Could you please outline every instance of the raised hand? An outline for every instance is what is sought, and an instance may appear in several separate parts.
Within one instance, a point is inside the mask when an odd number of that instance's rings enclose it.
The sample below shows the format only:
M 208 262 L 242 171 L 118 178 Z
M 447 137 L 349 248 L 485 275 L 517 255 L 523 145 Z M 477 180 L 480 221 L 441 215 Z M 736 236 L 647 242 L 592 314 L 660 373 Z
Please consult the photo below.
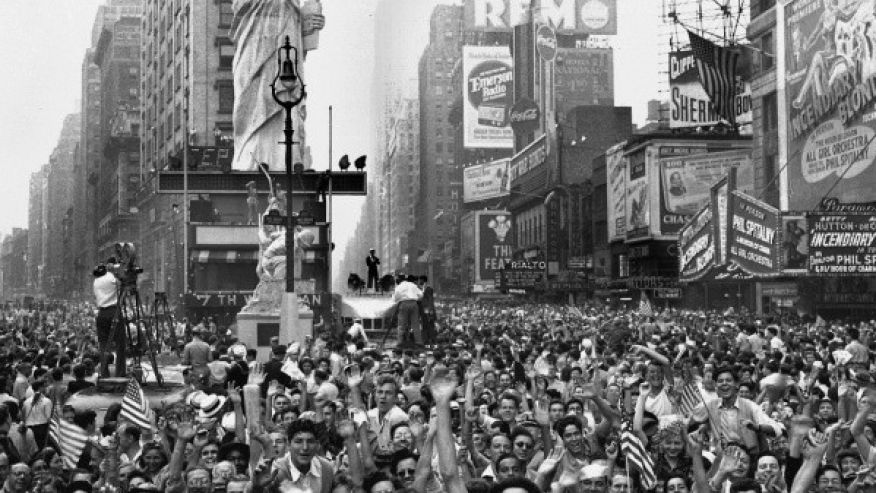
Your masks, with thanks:
M 350 388 L 358 387 L 362 384 L 363 378 L 359 366 L 354 364 L 355 365 L 351 365 L 347 373 L 347 383 Z
M 265 379 L 265 373 L 262 364 L 258 363 L 251 369 L 249 375 L 247 385 L 256 385 L 261 386 Z
M 686 442 L 688 454 L 691 457 L 700 457 L 705 446 L 703 436 L 699 429 L 691 433 L 686 434 Z
M 456 381 L 452 378 L 453 377 L 446 372 L 442 374 L 435 374 L 432 379 L 429 385 L 433 396 L 437 402 L 445 403 L 449 403 L 456 389 Z
M 542 426 L 546 426 L 550 425 L 549 410 L 547 404 L 541 400 L 537 400 L 534 404 L 534 408 L 533 412 L 534 418 L 538 424 Z
M 616 441 L 612 441 L 605 447 L 605 453 L 609 463 L 614 463 L 618 457 L 619 449 L 618 443 Z
M 475 345 L 475 349 L 476 353 L 481 354 L 484 348 L 484 344 L 481 342 L 477 342 Z
M 544 476 L 552 475 L 565 454 L 565 447 L 558 445 L 553 448 L 548 456 L 541 463 L 538 468 L 538 474 Z
M 242 403 L 242 398 L 239 389 L 236 388 L 234 382 L 228 382 L 226 386 L 226 390 L 229 400 L 234 404 L 238 404 Z
M 426 428 L 425 424 L 419 419 L 412 419 L 409 423 L 409 427 L 414 438 L 422 438 Z
M 187 419 L 179 422 L 177 426 L 177 438 L 186 442 L 191 441 L 196 435 L 196 431 L 193 422 Z
M 337 428 L 337 432 L 341 438 L 345 440 L 354 436 L 356 432 L 355 424 L 350 420 L 343 420 L 338 423 Z
M 586 399 L 595 399 L 597 395 L 597 392 L 594 384 L 589 384 L 582 386 L 577 396 Z
M 465 377 L 467 381 L 471 381 L 476 379 L 481 376 L 483 372 L 481 366 L 477 363 L 473 363 L 466 369 Z

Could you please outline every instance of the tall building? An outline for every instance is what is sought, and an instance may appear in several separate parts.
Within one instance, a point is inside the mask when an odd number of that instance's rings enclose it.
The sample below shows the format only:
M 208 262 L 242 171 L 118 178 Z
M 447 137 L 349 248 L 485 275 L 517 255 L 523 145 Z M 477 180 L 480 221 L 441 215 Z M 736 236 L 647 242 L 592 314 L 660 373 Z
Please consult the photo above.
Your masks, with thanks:
M 28 229 L 14 228 L 12 232 L 4 238 L 0 250 L 0 268 L 2 268 L 2 300 L 7 301 L 19 299 L 19 297 L 28 293 L 26 266 L 28 243 Z
M 39 171 L 31 173 L 29 184 L 28 225 L 27 272 L 27 286 L 31 294 L 42 294 L 42 276 L 44 253 L 43 247 L 44 237 L 44 202 L 47 171 L 48 165 L 43 165 Z
M 191 171 L 228 169 L 233 155 L 232 138 L 233 134 L 232 119 L 234 100 L 232 69 L 235 48 L 229 37 L 233 17 L 232 0 L 144 0 L 141 27 L 143 35 L 140 52 L 142 107 L 140 115 L 141 180 L 137 204 L 140 222 L 142 275 L 139 289 L 148 297 L 160 292 L 165 293 L 171 307 L 185 304 L 191 320 L 211 314 L 229 324 L 256 285 L 257 237 L 247 212 L 245 189 L 229 194 L 188 194 L 188 208 L 182 194 L 158 194 L 156 177 L 159 170 L 180 171 L 185 166 Z M 244 245 L 240 245 L 240 238 L 253 238 Z M 186 237 L 192 240 L 186 252 Z
M 136 241 L 138 235 L 137 214 L 135 194 L 139 184 L 140 151 L 139 144 L 140 79 L 139 52 L 141 38 L 140 19 L 134 16 L 124 16 L 102 30 L 94 54 L 94 61 L 100 72 L 100 165 L 98 169 L 96 202 L 98 226 L 97 231 L 97 251 L 99 258 L 105 259 L 114 254 L 114 243 Z
M 43 239 L 45 255 L 43 262 L 43 292 L 47 297 L 57 299 L 73 297 L 76 286 L 72 265 L 74 260 L 72 246 L 72 231 L 74 171 L 80 134 L 81 116 L 77 113 L 69 115 L 65 118 L 57 144 L 50 157 L 46 177 L 44 208 L 44 229 L 46 233 Z
M 459 219 L 462 194 L 461 167 L 456 160 L 454 132 L 450 119 L 455 94 L 462 89 L 454 86 L 452 77 L 454 68 L 460 60 L 463 41 L 463 7 L 458 5 L 437 5 L 433 11 L 430 20 L 430 33 L 429 42 L 419 61 L 419 111 L 420 191 L 416 207 L 417 216 L 415 234 L 416 242 L 409 245 L 409 250 L 418 252 L 416 269 L 427 272 L 433 285 L 439 290 L 449 287 L 454 275 L 445 269 L 445 262 L 453 256 L 453 245 L 458 244 Z
M 123 16 L 137 16 L 141 11 L 141 0 L 107 0 L 106 4 L 99 7 L 92 28 L 91 44 L 83 57 L 81 73 L 80 124 L 80 134 L 78 152 L 73 174 L 73 197 L 71 247 L 74 259 L 73 264 L 69 267 L 77 283 L 75 290 L 87 296 L 91 288 L 90 272 L 98 261 L 97 240 L 98 213 L 97 206 L 98 185 L 100 176 L 103 147 L 101 136 L 101 72 L 95 61 L 95 55 L 102 33 Z

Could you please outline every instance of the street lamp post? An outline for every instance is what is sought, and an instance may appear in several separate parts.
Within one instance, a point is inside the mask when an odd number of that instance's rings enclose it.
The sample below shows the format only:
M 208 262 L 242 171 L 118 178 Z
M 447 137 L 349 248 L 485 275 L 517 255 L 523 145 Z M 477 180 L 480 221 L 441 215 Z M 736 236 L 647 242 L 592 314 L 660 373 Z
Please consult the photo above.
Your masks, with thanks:
M 278 70 L 277 75 L 271 84 L 272 95 L 274 99 L 285 111 L 284 141 L 280 143 L 285 146 L 285 171 L 287 184 L 285 241 L 286 245 L 286 283 L 283 307 L 281 311 L 281 317 L 285 313 L 285 329 L 294 328 L 298 313 L 295 291 L 294 248 L 293 187 L 292 175 L 293 171 L 292 155 L 294 130 L 292 124 L 292 110 L 301 103 L 306 96 L 305 86 L 298 75 L 298 49 L 290 44 L 290 37 L 286 35 L 284 44 L 277 50 Z M 298 95 L 294 94 L 297 87 Z

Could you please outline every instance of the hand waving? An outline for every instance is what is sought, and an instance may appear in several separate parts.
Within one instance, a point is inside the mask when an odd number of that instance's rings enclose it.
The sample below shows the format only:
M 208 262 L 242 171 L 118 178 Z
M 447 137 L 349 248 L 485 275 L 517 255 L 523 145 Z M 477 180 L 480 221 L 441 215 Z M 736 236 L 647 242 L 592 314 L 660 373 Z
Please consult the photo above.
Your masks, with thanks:
M 250 371 L 247 384 L 250 385 L 256 385 L 261 386 L 265 379 L 265 374 L 264 370 L 263 365 L 259 363 L 254 366 Z
M 338 423 L 337 428 L 337 433 L 345 440 L 354 436 L 356 431 L 355 426 L 353 422 L 349 420 L 343 420 Z
M 565 452 L 565 448 L 561 445 L 557 445 L 552 449 L 550 453 L 542 462 L 539 466 L 537 471 L 539 475 L 547 476 L 553 474 L 562 458 Z
M 236 388 L 234 382 L 228 382 L 226 386 L 226 391 L 228 398 L 233 404 L 237 405 L 242 403 L 242 398 L 239 389 Z
M 360 369 L 358 365 L 352 365 L 347 373 L 347 383 L 350 388 L 357 388 L 361 385 L 363 381 L 363 377 Z

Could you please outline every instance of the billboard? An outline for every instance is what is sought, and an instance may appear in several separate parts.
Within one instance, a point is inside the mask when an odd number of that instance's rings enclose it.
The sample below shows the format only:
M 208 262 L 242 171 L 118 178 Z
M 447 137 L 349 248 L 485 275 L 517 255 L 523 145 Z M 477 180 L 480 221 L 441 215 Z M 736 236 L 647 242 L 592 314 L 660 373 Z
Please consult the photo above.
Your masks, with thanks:
M 477 243 L 475 252 L 476 256 L 475 261 L 475 282 L 493 282 L 496 276 L 496 272 L 504 268 L 512 259 L 514 247 L 514 230 L 511 215 L 503 211 L 478 211 L 475 222 Z
M 734 167 L 737 171 L 737 189 L 750 194 L 754 187 L 754 170 L 748 149 L 722 152 L 706 153 L 660 159 L 660 167 L 661 211 L 660 228 L 661 234 L 677 234 L 683 224 L 694 214 L 710 201 L 711 187 L 727 176 L 729 170 Z
M 715 125 L 721 121 L 700 81 L 692 50 L 688 50 L 669 53 L 670 119 L 670 128 L 682 128 Z M 737 123 L 742 124 L 750 124 L 752 120 L 751 85 L 737 76 L 736 87 L 736 95 L 734 103 Z
M 515 26 L 529 22 L 529 12 L 534 11 L 537 16 L 535 21 L 540 24 L 548 24 L 559 33 L 568 34 L 613 35 L 617 33 L 617 9 L 616 0 L 465 0 L 465 16 L 467 29 L 477 31 L 509 31 Z
M 876 62 L 874 58 L 872 27 L 876 22 L 873 1 L 840 2 L 841 8 L 820 0 L 799 0 L 785 5 L 785 65 L 786 103 L 787 139 L 786 188 L 783 192 L 789 210 L 811 210 L 817 207 L 822 196 L 836 184 L 830 195 L 849 203 L 876 200 L 876 165 L 876 146 L 869 145 L 876 132 L 873 104 L 876 99 Z
M 463 201 L 467 203 L 486 200 L 507 195 L 510 191 L 509 164 L 511 160 L 506 158 L 487 163 L 470 166 L 463 170 Z
M 480 148 L 509 149 L 513 147 L 513 132 L 510 125 L 510 111 L 513 104 L 513 81 L 512 58 L 508 46 L 463 46 L 463 78 L 465 101 L 463 106 L 464 144 L 465 148 Z
M 626 185 L 625 204 L 625 214 L 626 238 L 630 239 L 648 236 L 650 232 L 650 211 L 648 177 L 646 162 L 646 154 L 643 149 L 630 155 L 628 159 L 628 177 Z
M 622 143 L 608 150 L 606 154 L 607 200 L 607 217 L 608 243 L 625 239 L 626 229 L 626 198 L 625 194 L 626 188 L 628 158 L 624 156 Z
M 808 250 L 809 274 L 834 276 L 841 275 L 852 275 L 873 276 L 876 272 L 876 214 L 860 213 L 821 213 L 816 212 L 807 214 L 809 237 Z
M 684 226 L 679 233 L 678 245 L 679 249 L 679 280 L 683 282 L 695 281 L 705 275 L 714 264 L 715 251 L 714 236 L 714 227 L 712 223 L 712 208 L 707 205 L 696 214 L 689 223 Z
M 746 194 L 733 190 L 730 195 L 728 225 L 728 260 L 735 263 L 747 273 L 759 276 L 768 276 L 777 275 L 780 270 L 780 252 L 778 236 L 781 226 L 781 216 L 779 210 Z
M 560 48 L 554 65 L 555 69 L 555 83 L 554 87 L 557 107 L 561 109 L 569 110 L 577 106 L 588 105 L 614 105 L 613 76 L 613 49 L 607 48 L 583 47 L 585 48 Z

